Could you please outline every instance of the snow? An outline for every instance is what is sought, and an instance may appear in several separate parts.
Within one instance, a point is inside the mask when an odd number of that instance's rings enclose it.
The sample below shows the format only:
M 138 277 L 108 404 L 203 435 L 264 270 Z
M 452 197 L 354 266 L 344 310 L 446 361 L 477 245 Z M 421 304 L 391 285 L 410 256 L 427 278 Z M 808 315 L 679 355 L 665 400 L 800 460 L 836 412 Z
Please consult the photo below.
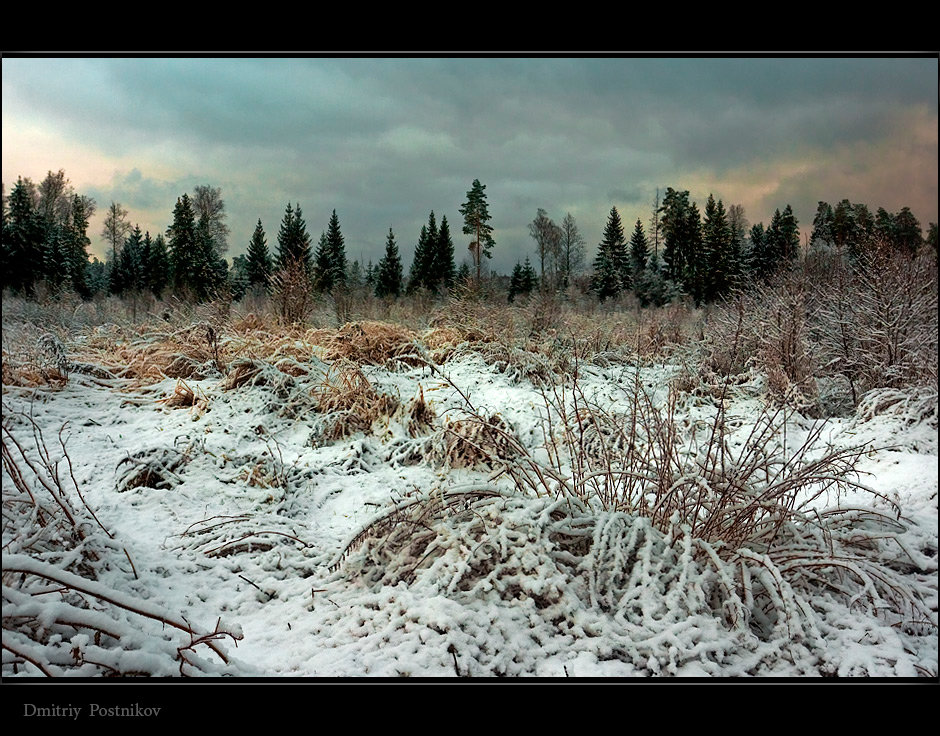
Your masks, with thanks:
M 882 560 L 924 601 L 928 619 L 915 625 L 823 592 L 809 601 L 760 550 L 745 551 L 735 569 L 678 528 L 669 533 L 618 509 L 576 508 L 548 495 L 521 494 L 499 467 L 449 468 L 420 454 L 432 435 L 410 437 L 400 416 L 387 417 L 336 441 L 322 441 L 324 417 L 307 407 L 285 412 L 290 400 L 269 384 L 223 389 L 221 376 L 185 381 L 206 406 L 174 409 L 159 400 L 173 395 L 178 382 L 171 378 L 132 388 L 119 381 L 74 374 L 62 388 L 4 386 L 5 423 L 25 442 L 31 433 L 21 411 L 42 427 L 53 463 L 63 469 L 66 451 L 86 504 L 112 536 L 111 557 L 92 580 L 23 553 L 3 554 L 4 581 L 9 570 L 49 576 L 96 599 L 100 610 L 85 610 L 86 623 L 102 620 L 108 600 L 121 606 L 113 625 L 125 645 L 107 650 L 83 632 L 59 648 L 80 647 L 86 660 L 123 670 L 179 676 L 176 651 L 201 635 L 226 632 L 217 642 L 228 663 L 201 644 L 186 652 L 194 674 L 248 677 L 377 677 L 691 678 L 857 676 L 907 678 L 937 674 L 937 418 L 899 410 L 830 420 L 823 435 L 831 448 L 871 444 L 857 466 L 879 498 L 858 489 L 815 499 L 819 512 L 834 505 L 872 507 L 897 520 L 889 501 L 901 508 L 899 527 L 883 526 Z M 535 461 L 547 464 L 544 399 L 533 383 L 465 351 L 444 363 L 442 375 L 425 367 L 362 367 L 373 387 L 406 403 L 422 391 L 441 424 L 468 416 L 462 391 L 481 416 L 500 414 Z M 584 393 L 614 412 L 626 408 L 635 377 L 661 405 L 677 366 L 593 366 L 582 371 Z M 732 394 L 726 409 L 733 442 L 743 442 L 758 419 L 763 400 L 754 385 Z M 716 409 L 712 401 L 686 396 L 676 410 L 680 427 L 707 426 Z M 761 590 L 784 615 L 748 623 L 748 595 Z M 140 623 L 129 610 L 190 624 L 192 634 Z M 814 424 L 797 414 L 789 418 L 787 442 L 795 448 Z M 163 482 L 134 484 L 130 472 L 155 459 Z M 3 676 L 37 676 L 37 668 L 13 662 L 4 652 Z M 50 663 L 53 674 L 96 674 L 90 664 L 71 672 L 64 660 Z M 721 591 L 739 584 L 731 576 L 740 575 L 745 596 L 719 599 Z M 18 613 L 38 612 L 36 598 L 20 598 Z M 50 627 L 63 609 L 49 608 L 39 616 Z M 52 446 L 61 427 L 66 450 Z

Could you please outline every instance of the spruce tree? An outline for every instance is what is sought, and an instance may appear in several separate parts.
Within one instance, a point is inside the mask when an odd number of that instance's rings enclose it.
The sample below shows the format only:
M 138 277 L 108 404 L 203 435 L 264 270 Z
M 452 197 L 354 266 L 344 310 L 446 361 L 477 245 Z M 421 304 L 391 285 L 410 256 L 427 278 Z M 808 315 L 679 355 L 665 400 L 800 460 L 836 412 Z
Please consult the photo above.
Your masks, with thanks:
M 680 281 L 683 290 L 692 296 L 696 305 L 700 305 L 704 300 L 707 265 L 704 261 L 702 241 L 702 224 L 700 212 L 696 203 L 692 202 L 689 207 L 688 218 L 686 228 L 687 235 L 685 259 L 686 263 L 686 274 L 684 279 Z
M 781 224 L 782 216 L 780 210 L 776 209 L 769 225 L 765 231 L 759 245 L 755 243 L 756 250 L 754 256 L 755 276 L 767 282 L 776 271 L 780 261 L 780 255 L 783 251 L 781 233 Z
M 310 239 L 307 233 L 306 226 L 299 202 L 294 209 L 288 202 L 278 235 L 278 248 L 275 260 L 275 268 L 282 269 L 301 267 L 309 279 L 314 270 Z
M 534 291 L 539 288 L 539 278 L 530 262 L 528 255 L 522 267 L 522 280 L 521 287 L 524 294 L 530 294 Z
M 678 298 L 681 294 L 681 288 L 673 281 L 667 278 L 661 267 L 658 253 L 654 250 L 651 254 L 645 268 L 638 278 L 637 293 L 642 306 L 663 306 Z
M 90 218 L 94 212 L 94 199 L 81 195 L 75 194 L 72 199 L 68 232 L 68 242 L 67 267 L 70 281 L 76 292 L 84 298 L 88 298 L 91 294 L 87 282 L 88 254 L 87 249 L 90 245 L 90 240 L 87 235 L 87 230 Z
M 399 253 L 392 228 L 390 227 L 386 243 L 384 256 L 380 260 L 376 270 L 374 293 L 378 297 L 397 297 L 401 294 L 403 286 L 403 271 Z
M 729 292 L 733 284 L 733 273 L 732 234 L 721 199 L 716 201 L 711 193 L 706 203 L 705 218 L 702 229 L 704 270 L 702 299 L 708 302 L 716 300 Z
M 428 225 L 422 225 L 409 272 L 407 291 L 411 295 L 428 284 L 428 272 L 433 261 L 433 250 L 435 245 L 432 241 L 429 234 L 429 226 L 434 224 L 434 214 L 432 210 Z
M 634 230 L 630 242 L 630 263 L 633 276 L 633 284 L 634 292 L 639 296 L 642 275 L 645 270 L 649 255 L 649 246 L 641 220 L 637 219 Z
M 173 215 L 173 221 L 166 231 L 170 265 L 173 276 L 173 285 L 178 292 L 193 291 L 197 277 L 195 257 L 196 251 L 196 226 L 194 212 L 188 194 L 184 193 L 177 201 Z M 112 275 L 117 264 L 112 262 Z
M 434 291 L 438 293 L 445 293 L 454 286 L 456 271 L 454 260 L 454 247 L 446 216 L 443 216 L 435 244 L 432 272 Z
M 139 225 L 136 225 L 125 241 L 120 253 L 116 267 L 112 273 L 112 279 L 117 272 L 116 287 L 112 289 L 116 293 L 123 294 L 131 292 L 136 294 L 145 290 L 147 286 L 146 279 L 146 268 L 144 244 L 144 237 Z
M 622 224 L 616 207 L 612 207 L 604 232 L 604 238 L 599 245 L 598 253 L 594 262 L 594 272 L 592 278 L 592 288 L 598 296 L 601 301 L 615 297 L 630 284 L 629 262 L 627 257 Z
M 660 209 L 661 214 L 660 225 L 664 245 L 661 260 L 665 278 L 681 286 L 684 291 L 692 295 L 697 303 L 701 302 L 704 283 L 704 278 L 701 248 L 701 219 L 697 205 L 690 200 L 688 191 L 678 191 L 668 187 L 664 195 Z
M 260 217 L 249 242 L 247 253 L 247 259 L 245 263 L 245 276 L 247 280 L 247 288 L 257 287 L 267 289 L 269 285 L 273 269 L 273 263 L 267 245 L 266 237 Z
M 819 201 L 817 207 L 813 222 L 813 229 L 810 239 L 810 243 L 813 247 L 824 248 L 833 245 L 833 234 L 832 230 L 834 217 L 834 211 L 831 205 L 824 201 Z
M 793 212 L 791 205 L 787 204 L 781 216 L 780 229 L 780 243 L 779 262 L 784 263 L 791 263 L 799 259 L 800 251 L 800 242 L 798 226 L 798 222 Z M 866 209 L 866 239 L 871 235 L 874 225 L 874 219 L 870 217 Z
M 317 290 L 324 292 L 329 292 L 333 285 L 331 277 L 332 273 L 332 261 L 330 247 L 327 238 L 326 232 L 322 230 L 314 257 L 313 269 L 314 281 Z
M 755 223 L 750 230 L 749 239 L 750 242 L 746 262 L 746 268 L 752 278 L 764 278 L 762 271 L 763 267 L 762 259 L 764 251 L 765 231 L 763 223 Z
M 511 304 L 518 295 L 528 295 L 538 288 L 539 279 L 527 255 L 524 264 L 517 261 L 510 278 L 510 283 L 508 296 L 508 300 Z
M 341 232 L 336 210 L 334 209 L 330 219 L 326 235 L 330 255 L 331 275 L 330 280 L 331 284 L 327 291 L 337 287 L 345 287 L 347 282 L 347 263 L 344 239 Z
M 56 223 L 48 223 L 44 229 L 44 239 L 42 253 L 41 270 L 42 276 L 47 284 L 55 293 L 59 293 L 67 284 L 68 276 L 68 264 L 67 260 L 68 250 L 67 233 Z
M 8 198 L 8 209 L 4 216 L 2 238 L 4 250 L 3 286 L 11 288 L 16 293 L 33 295 L 33 285 L 37 278 L 42 250 L 40 220 L 36 210 L 38 196 L 35 186 L 31 180 L 19 177 Z
M 522 267 L 521 262 L 517 261 L 511 274 L 508 295 L 508 302 L 512 303 L 517 295 L 521 292 L 522 282 Z
M 207 213 L 203 213 L 199 217 L 196 227 L 195 240 L 194 268 L 191 288 L 198 300 L 202 301 L 216 297 L 228 282 L 228 266 L 225 260 L 219 254 L 214 242 L 211 218 Z
M 158 299 L 162 297 L 165 288 L 171 280 L 170 261 L 166 241 L 161 233 L 151 240 L 148 251 L 147 268 L 148 285 L 150 290 Z

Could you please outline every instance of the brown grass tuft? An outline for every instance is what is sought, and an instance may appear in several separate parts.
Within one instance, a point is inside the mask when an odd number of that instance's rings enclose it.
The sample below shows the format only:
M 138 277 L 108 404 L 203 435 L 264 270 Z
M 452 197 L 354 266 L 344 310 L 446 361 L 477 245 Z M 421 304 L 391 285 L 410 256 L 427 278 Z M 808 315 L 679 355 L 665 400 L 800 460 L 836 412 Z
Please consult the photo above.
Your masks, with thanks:
M 383 322 L 364 321 L 347 323 L 324 341 L 324 359 L 329 361 L 346 360 L 362 365 L 384 365 L 394 359 L 408 363 L 408 356 L 414 354 L 416 335 L 412 330 L 396 325 Z

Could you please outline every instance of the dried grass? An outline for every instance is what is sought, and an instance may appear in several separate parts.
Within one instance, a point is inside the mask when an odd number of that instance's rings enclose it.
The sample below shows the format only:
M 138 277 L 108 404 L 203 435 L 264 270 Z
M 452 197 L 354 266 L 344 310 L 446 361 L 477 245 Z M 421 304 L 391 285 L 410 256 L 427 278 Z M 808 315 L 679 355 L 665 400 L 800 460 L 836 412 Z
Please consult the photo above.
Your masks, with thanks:
M 168 408 L 190 408 L 196 418 L 208 411 L 208 399 L 199 386 L 194 390 L 190 388 L 181 378 L 177 383 L 172 394 L 157 401 Z
M 317 433 L 320 438 L 329 442 L 347 437 L 357 432 L 370 432 L 374 423 L 382 420 L 387 421 L 398 410 L 400 403 L 397 398 L 377 391 L 358 365 L 346 362 L 332 367 L 322 381 L 313 388 L 312 397 L 315 409 L 322 415 Z
M 337 330 L 325 340 L 323 358 L 328 361 L 348 361 L 362 365 L 385 365 L 395 361 L 411 365 L 415 364 L 412 357 L 416 351 L 416 334 L 411 330 L 397 325 L 381 322 L 363 321 L 347 323 Z

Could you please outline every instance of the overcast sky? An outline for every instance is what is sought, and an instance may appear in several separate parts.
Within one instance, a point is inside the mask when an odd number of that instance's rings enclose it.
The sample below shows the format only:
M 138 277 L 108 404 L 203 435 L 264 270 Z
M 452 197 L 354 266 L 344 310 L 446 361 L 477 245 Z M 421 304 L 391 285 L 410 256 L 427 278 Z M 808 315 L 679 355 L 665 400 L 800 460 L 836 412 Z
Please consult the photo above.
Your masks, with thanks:
M 90 227 L 93 254 L 106 252 L 100 233 L 104 211 L 113 200 L 129 210 L 129 220 L 154 234 L 167 230 L 177 198 L 202 183 L 221 188 L 230 229 L 228 257 L 244 252 L 259 217 L 273 252 L 287 202 L 300 203 L 314 245 L 336 209 L 350 260 L 379 261 L 390 226 L 395 234 L 407 272 L 420 228 L 432 210 L 450 223 L 458 263 L 469 255 L 459 210 L 474 179 L 485 184 L 496 244 L 492 266 L 503 272 L 534 251 L 527 227 L 541 206 L 558 223 L 569 211 L 576 219 L 593 258 L 611 207 L 617 206 L 628 235 L 639 217 L 647 226 L 656 189 L 687 189 L 702 210 L 710 192 L 727 205 L 742 204 L 749 221 L 768 223 L 775 209 L 792 204 L 803 233 L 809 233 L 817 202 L 847 199 L 894 212 L 908 205 L 924 227 L 938 220 L 938 58 L 3 58 L 2 63 L 2 177 L 6 194 L 20 175 L 39 183 L 49 171 L 64 169 L 76 191 L 94 198 L 99 209 Z

